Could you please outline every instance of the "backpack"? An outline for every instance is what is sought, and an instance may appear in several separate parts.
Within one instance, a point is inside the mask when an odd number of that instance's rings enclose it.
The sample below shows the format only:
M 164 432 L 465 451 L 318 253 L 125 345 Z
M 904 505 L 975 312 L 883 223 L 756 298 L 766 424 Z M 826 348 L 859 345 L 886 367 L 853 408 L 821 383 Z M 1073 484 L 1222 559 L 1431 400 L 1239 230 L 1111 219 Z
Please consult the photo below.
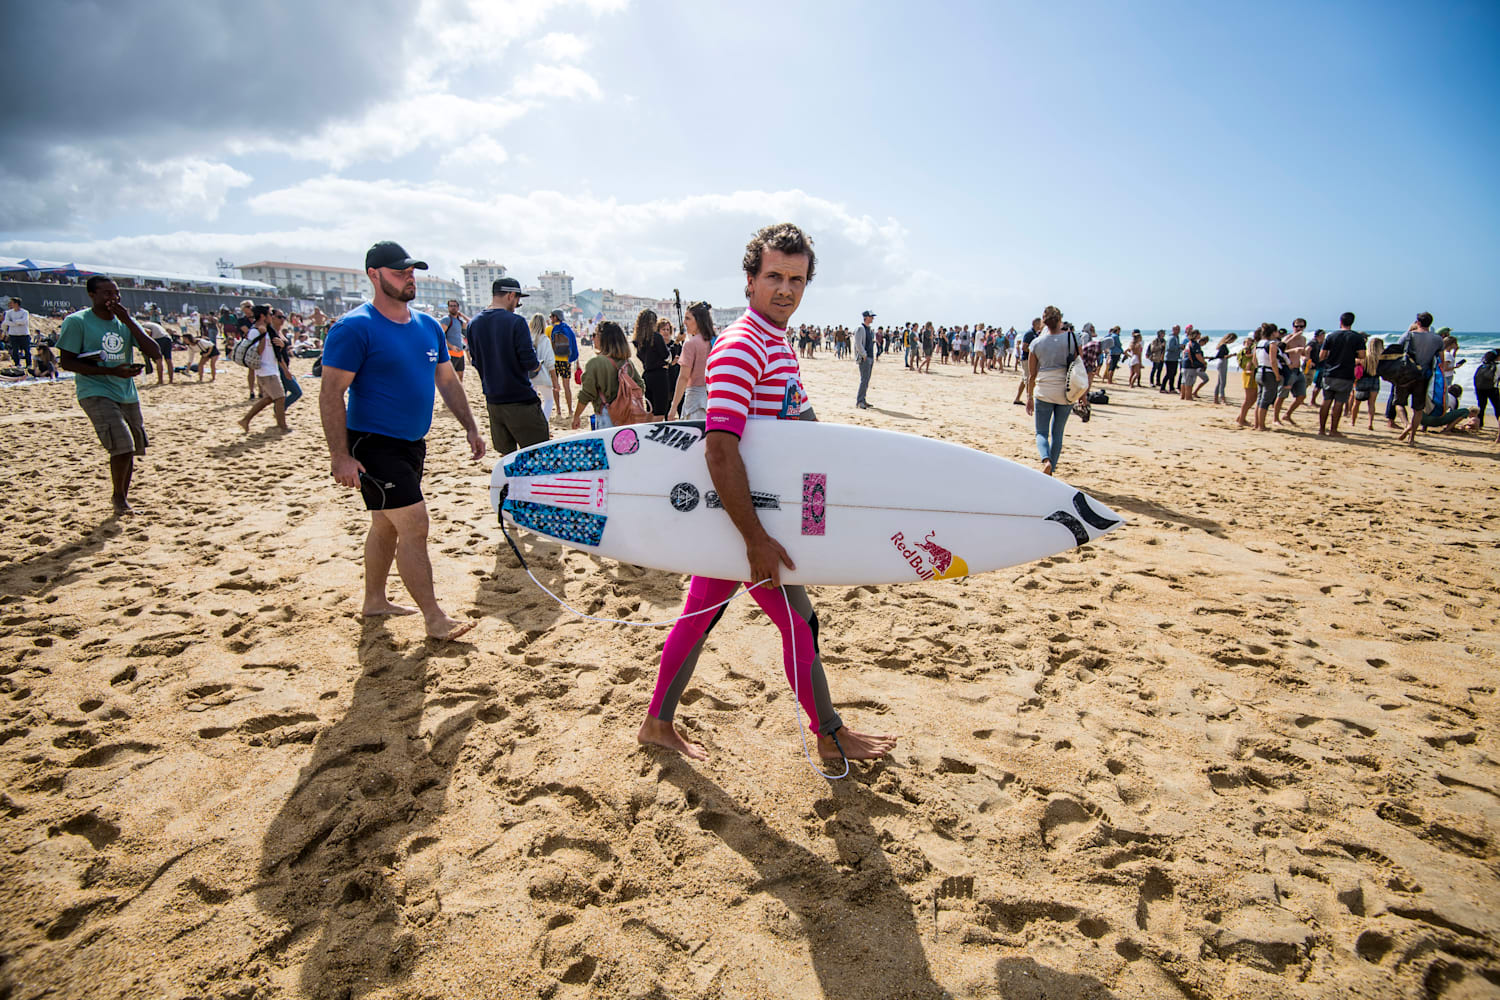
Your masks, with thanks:
M 1497 365 L 1492 361 L 1491 363 L 1482 365 L 1475 370 L 1473 384 L 1477 393 L 1491 392 L 1496 386 Z
M 258 369 L 260 365 L 262 347 L 261 343 L 266 337 L 266 333 L 259 333 L 254 336 L 247 336 L 242 338 L 231 348 L 230 359 L 235 363 L 250 369 Z
M 566 332 L 560 328 L 561 324 L 552 326 L 551 339 L 552 348 L 555 356 L 566 358 L 571 354 L 571 344 Z
M 1389 346 L 1378 362 L 1376 368 L 1377 375 L 1397 388 L 1405 388 L 1421 380 L 1423 376 L 1423 369 L 1416 363 L 1410 341 L 1403 350 L 1397 345 Z
M 605 406 L 614 427 L 654 421 L 654 415 L 645 407 L 643 391 L 630 375 L 628 360 L 617 363 L 617 390 L 615 398 Z

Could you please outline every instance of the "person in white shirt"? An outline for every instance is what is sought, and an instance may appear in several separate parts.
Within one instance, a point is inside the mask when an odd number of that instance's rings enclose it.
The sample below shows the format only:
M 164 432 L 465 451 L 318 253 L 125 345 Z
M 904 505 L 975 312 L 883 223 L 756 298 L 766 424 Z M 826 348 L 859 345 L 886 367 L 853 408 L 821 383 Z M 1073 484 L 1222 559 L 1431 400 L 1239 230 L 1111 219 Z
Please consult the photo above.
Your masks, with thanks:
M 283 346 L 281 330 L 286 318 L 280 310 L 265 304 L 253 306 L 252 316 L 254 325 L 247 335 L 252 338 L 260 337 L 260 364 L 253 370 L 260 396 L 237 423 L 248 434 L 252 417 L 268 406 L 273 406 L 277 426 L 283 434 L 291 431 L 286 419 L 286 393 L 281 378 L 276 348 Z
M 9 307 L 4 314 L 3 329 L 13 365 L 29 371 L 32 363 L 31 352 L 31 338 L 29 328 L 29 312 L 22 307 L 20 298 L 12 296 L 9 301 Z
M 165 381 L 175 382 L 175 371 L 172 360 L 173 341 L 171 337 L 159 323 L 147 319 L 143 316 L 137 320 L 139 325 L 156 344 L 162 353 L 155 363 L 158 378 L 157 385 L 161 385 Z

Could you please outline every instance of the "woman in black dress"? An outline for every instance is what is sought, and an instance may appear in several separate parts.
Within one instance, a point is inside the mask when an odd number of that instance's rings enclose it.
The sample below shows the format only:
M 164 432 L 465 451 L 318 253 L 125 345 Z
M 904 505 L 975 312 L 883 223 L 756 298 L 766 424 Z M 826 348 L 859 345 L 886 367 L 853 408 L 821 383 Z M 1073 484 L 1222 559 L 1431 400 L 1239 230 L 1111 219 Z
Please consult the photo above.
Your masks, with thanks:
M 634 331 L 633 344 L 642 367 L 647 405 L 658 419 L 665 419 L 671 401 L 672 385 L 668 371 L 668 366 L 671 356 L 664 339 L 658 330 L 658 316 L 652 309 L 644 309 L 638 315 Z

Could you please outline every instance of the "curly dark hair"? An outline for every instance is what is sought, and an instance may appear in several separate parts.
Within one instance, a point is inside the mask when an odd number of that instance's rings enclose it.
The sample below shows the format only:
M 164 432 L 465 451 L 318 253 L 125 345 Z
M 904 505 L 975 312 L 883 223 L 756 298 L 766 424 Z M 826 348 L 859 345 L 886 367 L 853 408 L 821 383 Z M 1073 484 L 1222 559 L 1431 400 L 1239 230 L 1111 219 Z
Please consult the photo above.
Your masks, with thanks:
M 653 310 L 648 308 L 640 311 L 635 322 L 633 335 L 631 339 L 632 343 L 639 349 L 641 345 L 648 342 L 650 337 L 656 333 L 658 322 L 658 314 Z
M 752 237 L 746 247 L 742 262 L 743 268 L 747 276 L 754 277 L 760 273 L 764 250 L 769 249 L 788 254 L 805 254 L 808 261 L 806 280 L 810 283 L 815 273 L 816 258 L 812 240 L 797 225 L 790 223 L 778 223 L 761 228 Z

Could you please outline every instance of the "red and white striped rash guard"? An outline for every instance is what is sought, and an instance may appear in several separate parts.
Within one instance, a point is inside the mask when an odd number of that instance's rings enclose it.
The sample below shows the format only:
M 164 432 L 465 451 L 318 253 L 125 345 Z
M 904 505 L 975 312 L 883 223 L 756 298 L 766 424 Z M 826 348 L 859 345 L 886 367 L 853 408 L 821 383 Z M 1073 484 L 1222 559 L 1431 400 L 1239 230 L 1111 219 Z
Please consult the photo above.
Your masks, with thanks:
M 717 336 L 709 355 L 706 371 L 707 393 L 706 431 L 723 430 L 742 438 L 747 419 L 798 419 L 808 399 L 801 387 L 799 362 L 787 341 L 785 332 L 748 307 L 743 315 Z

